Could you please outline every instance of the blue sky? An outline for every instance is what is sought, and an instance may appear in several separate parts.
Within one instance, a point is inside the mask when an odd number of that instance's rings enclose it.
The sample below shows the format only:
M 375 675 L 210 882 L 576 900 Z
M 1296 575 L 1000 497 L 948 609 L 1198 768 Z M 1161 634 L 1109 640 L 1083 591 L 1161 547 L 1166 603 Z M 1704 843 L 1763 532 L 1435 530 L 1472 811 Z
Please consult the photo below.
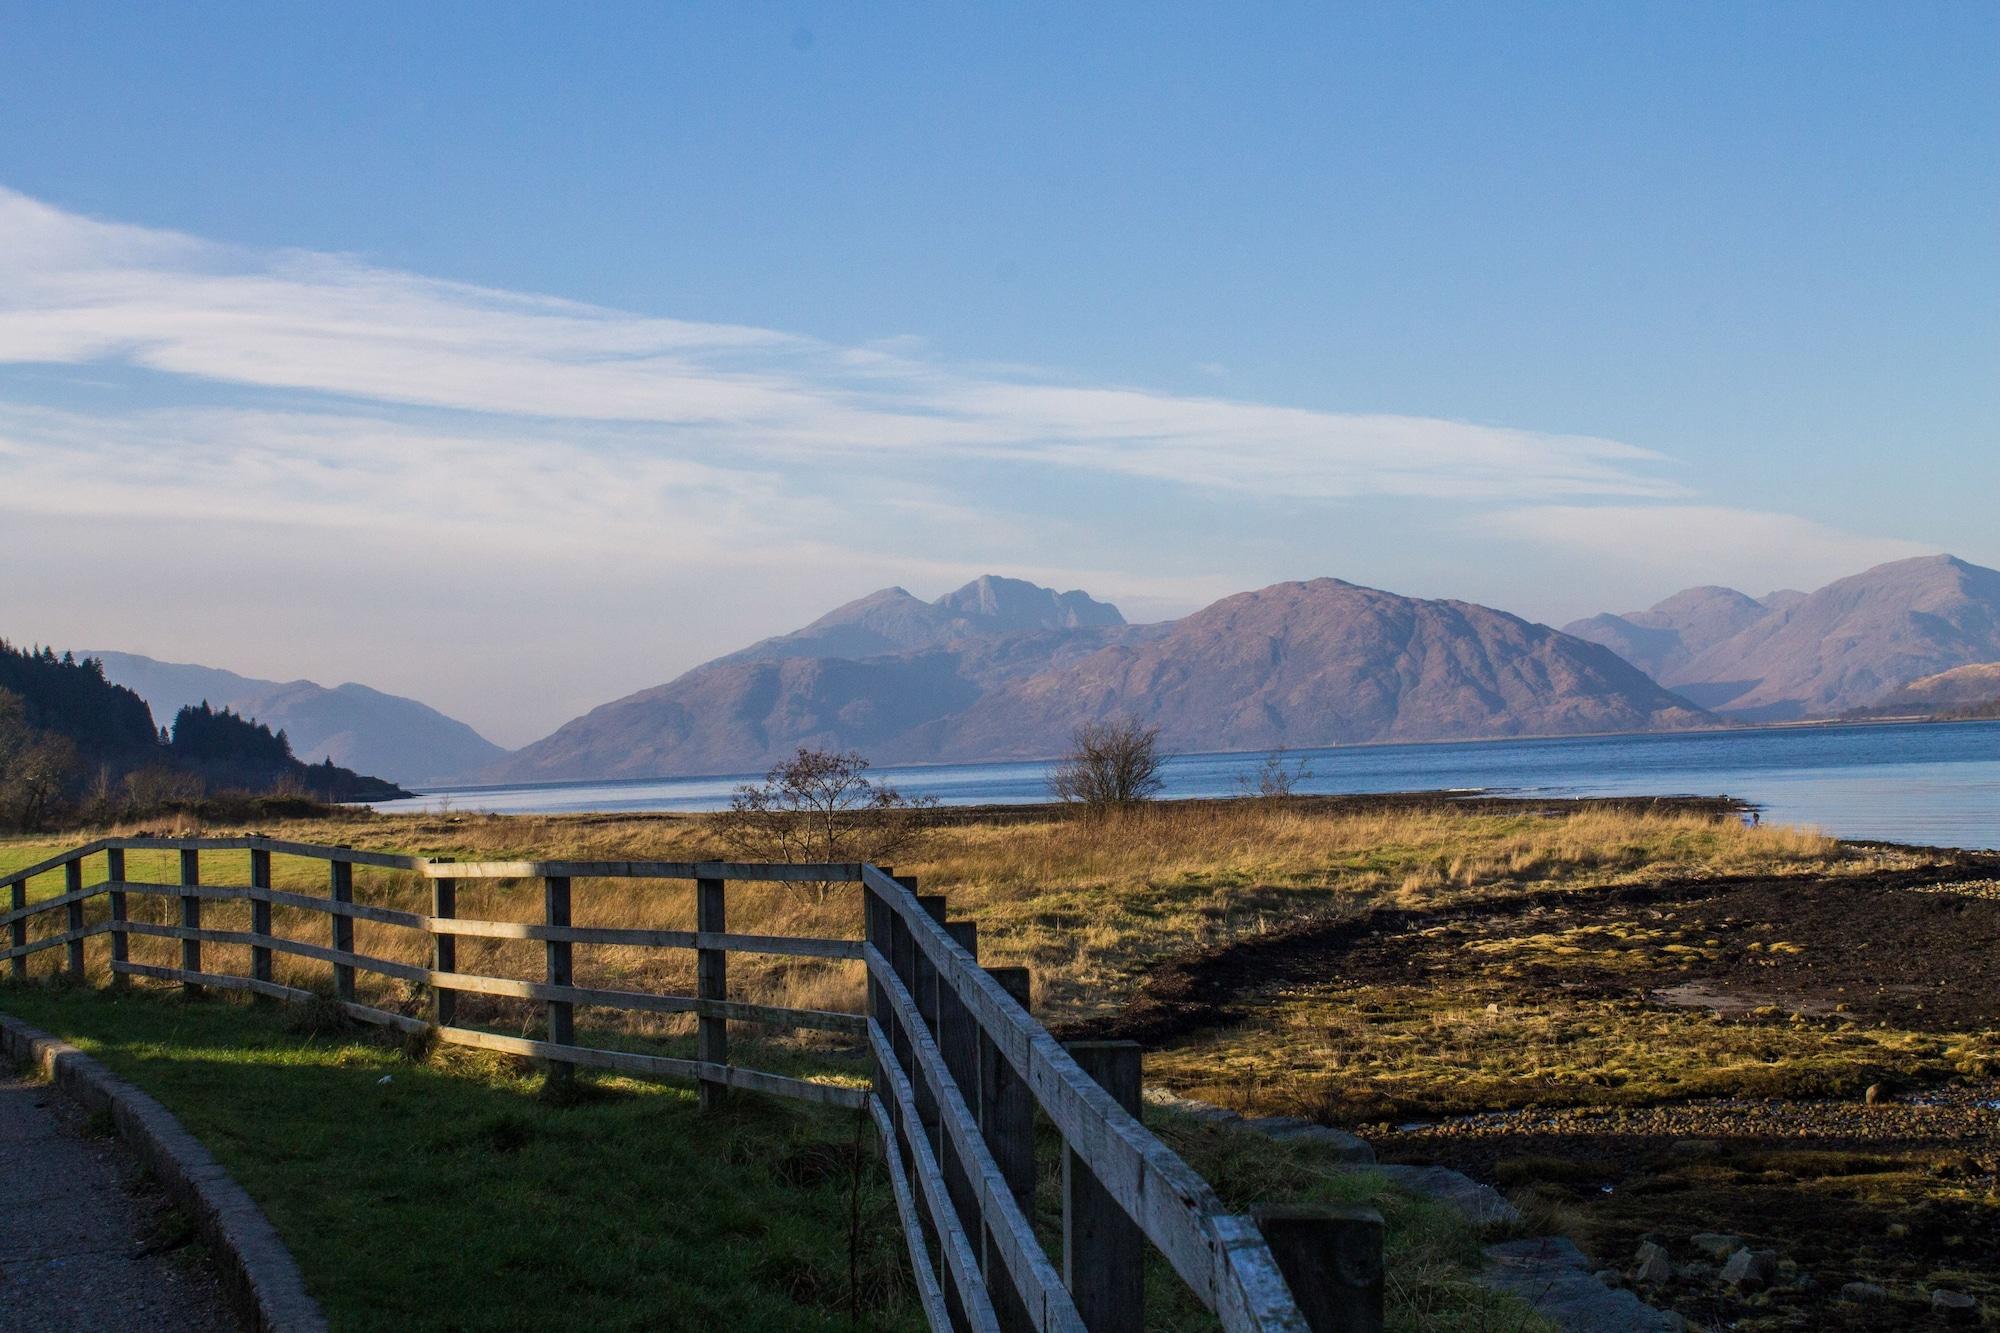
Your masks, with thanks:
M 0 6 L 0 550 L 21 578 L 0 595 L 0 633 L 415 693 L 516 744 L 595 704 L 888 582 L 931 596 L 987 568 L 1088 589 L 1150 619 L 1279 579 L 1330 574 L 1421 595 L 1467 597 L 1554 622 L 1717 580 L 1757 593 L 1932 549 L 2000 565 L 2000 152 L 2000 8 L 1988 5 L 757 6 Z

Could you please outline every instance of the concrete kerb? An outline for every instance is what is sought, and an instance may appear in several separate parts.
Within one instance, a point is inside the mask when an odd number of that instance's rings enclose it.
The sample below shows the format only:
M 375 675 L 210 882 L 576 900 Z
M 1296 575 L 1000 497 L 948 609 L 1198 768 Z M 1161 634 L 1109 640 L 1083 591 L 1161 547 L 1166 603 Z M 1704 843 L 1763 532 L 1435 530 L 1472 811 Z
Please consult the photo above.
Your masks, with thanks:
M 156 1100 L 110 1072 L 102 1063 L 57 1038 L 0 1013 L 0 1051 L 20 1064 L 38 1067 L 56 1087 L 88 1110 L 108 1112 L 119 1135 L 137 1152 L 213 1252 L 225 1292 L 246 1325 L 263 1333 L 322 1333 L 328 1326 L 322 1311 L 306 1291 L 294 1259 L 260 1209 L 193 1135 Z

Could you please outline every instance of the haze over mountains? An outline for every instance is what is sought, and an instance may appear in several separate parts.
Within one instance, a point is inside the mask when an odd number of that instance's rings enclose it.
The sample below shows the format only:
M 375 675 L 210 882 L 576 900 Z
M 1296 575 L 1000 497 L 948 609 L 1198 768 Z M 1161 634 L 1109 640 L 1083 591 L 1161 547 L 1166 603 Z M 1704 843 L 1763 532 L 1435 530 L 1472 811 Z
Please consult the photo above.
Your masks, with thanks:
M 1967 665 L 1920 678 L 1896 689 L 1878 700 L 1875 707 L 1882 710 L 1915 712 L 1934 709 L 1957 709 L 2000 702 L 2000 661 Z
M 311 762 L 330 757 L 335 764 L 406 784 L 428 784 L 466 779 L 507 753 L 467 726 L 419 702 L 350 682 L 330 689 L 308 680 L 281 682 L 252 678 L 214 667 L 160 661 L 137 654 L 91 650 L 79 655 L 101 659 L 106 679 L 145 698 L 156 719 L 171 719 L 182 706 L 205 702 L 229 708 L 286 733 L 295 753 Z
M 1127 624 L 1117 608 L 1078 591 L 1059 593 L 1022 580 L 987 575 L 928 603 L 897 587 L 884 589 L 837 608 L 798 631 L 766 639 L 719 660 L 764 660 L 792 657 L 862 658 L 934 647 L 973 637 L 1030 632 L 1120 628 Z
M 930 604 L 892 588 L 852 602 L 798 632 L 769 640 L 592 711 L 487 770 L 498 781 L 713 773 L 755 769 L 804 746 L 858 748 L 880 763 L 1038 757 L 1059 753 L 1081 721 L 1128 714 L 1161 725 L 1168 746 L 1188 750 L 1687 727 L 1714 721 L 1604 648 L 1490 609 L 1460 602 L 1417 600 L 1329 579 L 1284 584 L 1228 598 L 1171 625 L 1131 626 L 1105 603 L 990 575 Z
M 2000 573 L 1944 555 L 1889 563 L 1808 593 L 1788 589 L 1756 597 L 1724 587 L 1692 587 L 1640 612 L 1591 616 L 1560 631 L 1473 603 L 1412 598 L 1331 579 L 1287 583 L 1225 598 L 1179 621 L 1139 626 L 1083 591 L 1062 592 L 990 575 L 929 602 L 892 587 L 843 605 L 796 631 L 763 640 L 572 720 L 544 739 L 510 755 L 436 709 L 354 684 L 283 683 L 119 653 L 101 653 L 108 679 L 146 697 L 158 716 L 205 698 L 286 730 L 299 754 L 412 783 L 658 777 L 755 771 L 803 746 L 858 749 L 878 763 L 1038 758 L 1060 753 L 1079 722 L 1128 715 L 1160 726 L 1167 746 L 1182 751 L 1673 729 L 1990 703 L 2000 698 Z
M 1774 721 L 1831 716 L 1876 704 L 1911 681 L 1968 665 L 2000 661 L 2000 573 L 1948 555 L 1895 561 L 1830 584 L 1809 594 L 1781 593 L 1758 600 L 1726 588 L 1696 588 L 1674 595 L 1646 612 L 1592 617 L 1566 626 L 1567 633 L 1607 645 L 1695 703 L 1741 721 Z

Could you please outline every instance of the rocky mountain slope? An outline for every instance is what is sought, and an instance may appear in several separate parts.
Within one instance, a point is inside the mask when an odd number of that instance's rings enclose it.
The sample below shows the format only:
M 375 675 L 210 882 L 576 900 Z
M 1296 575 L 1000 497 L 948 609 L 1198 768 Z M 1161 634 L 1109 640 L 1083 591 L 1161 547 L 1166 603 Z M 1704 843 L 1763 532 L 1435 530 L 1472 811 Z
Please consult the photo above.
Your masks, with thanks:
M 488 770 L 496 780 L 718 773 L 756 769 L 802 746 L 859 748 L 878 763 L 1046 756 L 1060 752 L 1081 721 L 1128 714 L 1161 725 L 1167 745 L 1182 750 L 1675 728 L 1713 721 L 1601 646 L 1473 604 L 1407 598 L 1326 578 L 1232 596 L 1169 626 L 1133 627 L 1104 603 L 999 579 L 983 579 L 931 604 L 893 588 L 858 600 L 803 629 L 690 671 L 676 680 L 604 705 Z M 887 643 L 903 649 L 850 658 L 839 653 Z
M 1920 678 L 1891 692 L 1878 701 L 1877 708 L 1919 710 L 1948 709 L 2000 702 L 2000 661 L 1966 665 Z
M 1601 643 L 1657 679 L 1664 680 L 1705 650 L 1757 622 L 1769 613 L 1771 606 L 1732 589 L 1708 586 L 1683 590 L 1646 611 L 1618 615 L 1606 613 L 1565 626 L 1563 632 Z
M 1950 556 L 1933 556 L 1884 564 L 1806 594 L 1774 594 L 1760 603 L 1726 589 L 1692 589 L 1641 615 L 1595 617 L 1569 626 L 1569 632 L 1612 647 L 1640 667 L 1656 666 L 1659 680 L 1703 706 L 1746 720 L 1779 720 L 1832 715 L 1876 704 L 1911 682 L 1959 667 L 2000 660 L 2000 573 Z
M 405 785 L 444 782 L 474 774 L 507 753 L 466 725 L 417 701 L 349 682 L 329 689 L 307 680 L 281 682 L 251 678 L 213 667 L 160 661 L 136 654 L 92 651 L 86 655 L 103 661 L 105 678 L 134 692 L 149 703 L 155 718 L 170 719 L 183 707 L 204 702 L 229 709 L 285 732 L 295 753 L 313 762 L 328 757 L 337 765 L 383 775 Z
M 1281 585 L 1228 597 L 1176 623 L 1153 642 L 1111 645 L 1074 663 L 1007 684 L 935 732 L 938 758 L 1059 753 L 1077 723 L 1128 715 L 1161 726 L 1165 743 L 1178 750 L 1234 750 L 1379 741 L 1647 730 L 1702 725 L 1704 716 L 1607 650 L 1499 611 L 1465 602 L 1418 600 L 1329 578 Z
M 921 600 L 899 587 L 884 589 L 835 609 L 802 629 L 762 641 L 720 660 L 766 660 L 795 657 L 856 659 L 936 647 L 968 638 L 1041 631 L 1063 631 L 1124 626 L 1125 620 L 1115 606 L 1096 601 L 1080 590 L 1061 593 L 1022 580 L 986 575 L 930 603 Z

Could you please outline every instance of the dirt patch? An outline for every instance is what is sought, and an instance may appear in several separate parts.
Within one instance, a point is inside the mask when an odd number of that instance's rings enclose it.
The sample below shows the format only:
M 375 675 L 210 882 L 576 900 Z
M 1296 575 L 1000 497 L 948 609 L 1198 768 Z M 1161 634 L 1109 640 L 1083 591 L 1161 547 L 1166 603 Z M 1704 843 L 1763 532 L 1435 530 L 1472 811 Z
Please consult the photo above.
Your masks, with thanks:
M 1249 1110 L 1312 1115 L 1368 1134 L 1385 1160 L 1449 1165 L 1510 1190 L 1538 1222 L 1573 1235 L 1600 1265 L 1628 1269 L 1640 1240 L 1666 1245 L 1678 1272 L 1657 1298 L 1704 1327 L 1858 1329 L 1927 1324 L 1931 1288 L 1968 1292 L 2000 1311 L 2000 897 L 1990 892 L 2000 857 L 1940 852 L 1908 854 L 1895 867 L 1822 877 L 1688 879 L 1596 889 L 1520 888 L 1440 911 L 1386 910 L 1310 921 L 1156 967 L 1115 1021 L 1093 1028 L 1163 1046 L 1155 1065 L 1170 1087 Z M 1780 1252 L 1784 1282 L 1754 1297 L 1724 1289 L 1690 1238 L 1718 1230 Z M 1850 1280 L 1886 1287 L 1886 1305 L 1857 1307 L 1837 1297 Z
M 1642 1240 L 1665 1245 L 1677 1274 L 1662 1298 L 1699 1327 L 1865 1329 L 1925 1324 L 1926 1292 L 1937 1285 L 1965 1292 L 2000 1310 L 2000 1118 L 2000 1086 L 1990 1083 L 1937 1091 L 1894 1103 L 1791 1103 L 1728 1099 L 1642 1109 L 1536 1111 L 1476 1117 L 1377 1136 L 1376 1147 L 1388 1158 L 1448 1164 L 1509 1190 L 1530 1213 L 1555 1218 L 1599 1263 L 1627 1269 Z M 1780 1287 L 1750 1300 L 1721 1288 L 1691 1237 L 1718 1231 L 1779 1252 L 1787 1266 Z M 1887 1306 L 1858 1307 L 1837 1299 L 1839 1288 L 1849 1281 L 1871 1281 L 1891 1293 Z
M 1942 852 L 1932 865 L 1813 879 L 1750 877 L 1686 880 L 1577 891 L 1513 891 L 1445 912 L 1387 910 L 1310 920 L 1218 950 L 1182 955 L 1152 970 L 1121 1014 L 1088 1026 L 1089 1034 L 1161 1045 L 1219 1025 L 1244 1021 L 1262 995 L 1306 984 L 1480 980 L 1481 971 L 1506 968 L 1510 985 L 1554 986 L 1572 994 L 1631 995 L 1691 986 L 1734 1008 L 1732 997 L 1759 997 L 1751 1007 L 1850 1013 L 1859 1018 L 1887 1018 L 1927 1031 L 2000 1023 L 2000 899 L 1943 890 L 1993 877 L 2000 858 Z M 1526 943 L 1512 959 L 1489 947 L 1468 962 L 1467 947 L 1502 945 Z

